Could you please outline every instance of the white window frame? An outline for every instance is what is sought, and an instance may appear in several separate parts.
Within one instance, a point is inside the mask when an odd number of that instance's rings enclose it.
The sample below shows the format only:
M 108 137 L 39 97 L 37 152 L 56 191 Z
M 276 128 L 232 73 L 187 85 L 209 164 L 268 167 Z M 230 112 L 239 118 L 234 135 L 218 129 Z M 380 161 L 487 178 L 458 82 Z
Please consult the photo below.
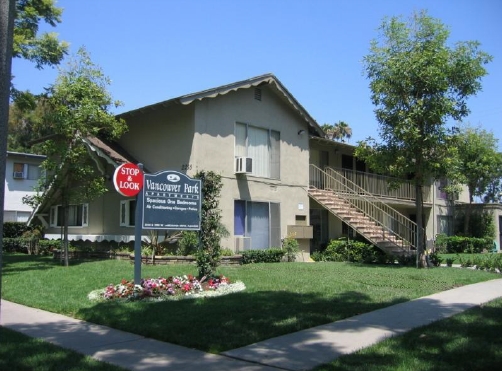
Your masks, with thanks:
M 274 179 L 280 179 L 280 162 L 281 152 L 280 131 L 257 126 L 242 122 L 235 122 L 234 137 L 235 141 L 234 148 L 234 156 L 239 157 L 243 156 L 252 158 L 253 164 L 253 170 L 251 175 L 259 177 Z M 259 130 L 254 133 L 258 135 L 260 130 L 267 135 L 267 150 L 266 148 L 268 158 L 266 164 L 263 160 L 265 157 L 260 160 L 259 156 L 257 154 L 253 154 L 253 148 L 250 149 L 250 130 L 254 130 Z M 260 150 L 258 145 L 255 150 L 259 152 L 263 152 L 263 148 Z M 244 138 L 240 137 L 244 134 Z M 240 132 L 241 136 L 238 135 Z
M 134 227 L 135 225 L 135 215 L 131 215 L 131 203 L 137 201 L 134 199 L 131 199 L 127 200 L 121 200 L 120 202 L 119 219 L 119 224 L 120 226 L 129 227 Z M 134 222 L 131 225 L 130 221 Z
M 82 206 L 82 216 L 81 214 L 82 221 L 82 225 L 70 225 L 67 227 L 74 228 L 79 228 L 88 227 L 89 209 L 89 203 L 84 203 L 80 204 L 72 204 L 68 207 L 77 207 Z M 58 217 L 59 209 L 63 205 L 55 205 L 50 208 L 50 224 L 49 222 L 50 227 L 62 227 L 62 225 L 58 225 Z

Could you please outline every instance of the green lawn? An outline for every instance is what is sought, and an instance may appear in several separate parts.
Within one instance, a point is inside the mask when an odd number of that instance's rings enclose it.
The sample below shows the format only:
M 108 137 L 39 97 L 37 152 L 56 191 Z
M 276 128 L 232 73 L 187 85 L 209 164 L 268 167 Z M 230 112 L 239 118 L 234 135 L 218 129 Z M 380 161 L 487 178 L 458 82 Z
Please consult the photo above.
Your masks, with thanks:
M 221 297 L 178 301 L 154 302 L 112 302 L 96 303 L 88 301 L 87 294 L 92 290 L 105 287 L 108 283 L 119 283 L 121 279 L 133 279 L 134 267 L 129 262 L 116 260 L 75 262 L 69 267 L 63 267 L 48 257 L 5 254 L 3 258 L 3 299 L 62 314 L 192 348 L 215 353 L 239 347 L 270 338 L 338 320 L 462 285 L 498 278 L 497 274 L 474 270 L 439 268 L 419 270 L 409 267 L 370 266 L 345 263 L 291 263 L 257 264 L 232 267 L 221 267 L 218 272 L 226 275 L 232 280 L 242 280 L 247 286 L 246 291 Z M 155 277 L 197 273 L 196 267 L 179 265 L 161 266 L 142 266 L 142 277 Z
M 315 371 L 410 371 L 433 371 L 437 370 L 446 371 L 471 370 L 475 371 L 502 370 L 502 299 L 498 299 L 479 307 L 475 308 L 447 319 L 411 331 L 403 335 L 383 341 L 373 346 L 352 354 L 341 357 L 333 363 L 315 368 Z
M 14 331 L 0 327 L 0 370 L 31 371 L 121 371 L 125 369 L 95 360 L 88 356 L 85 356 L 73 351 L 65 349 L 43 341 L 39 339 L 31 338 Z

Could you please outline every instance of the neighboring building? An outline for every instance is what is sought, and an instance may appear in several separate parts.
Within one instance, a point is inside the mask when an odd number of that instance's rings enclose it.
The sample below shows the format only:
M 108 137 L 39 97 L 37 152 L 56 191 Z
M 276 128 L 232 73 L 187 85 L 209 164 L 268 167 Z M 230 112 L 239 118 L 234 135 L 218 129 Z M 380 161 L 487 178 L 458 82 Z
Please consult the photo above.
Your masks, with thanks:
M 222 176 L 223 188 L 220 203 L 223 223 L 231 234 L 221 242 L 224 247 L 237 251 L 278 247 L 287 235 L 296 235 L 306 260 L 310 252 L 320 248 L 333 238 L 359 233 L 388 252 L 407 251 L 416 244 L 415 201 L 413 186 L 406 184 L 394 191 L 388 191 L 389 179 L 370 173 L 365 164 L 353 158 L 354 146 L 325 139 L 322 129 L 274 75 L 269 74 L 169 100 L 124 113 L 118 116 L 126 121 L 129 129 L 116 143 L 107 143 L 95 138 L 86 139 L 99 171 L 107 178 L 110 191 L 100 198 L 89 203 L 71 206 L 70 238 L 95 241 L 110 240 L 127 242 L 134 239 L 134 220 L 135 200 L 122 197 L 113 189 L 112 174 L 118 165 L 125 162 L 141 162 L 149 174 L 170 169 L 193 176 L 200 170 L 213 171 Z M 450 228 L 453 202 L 436 187 L 428 187 L 425 199 L 426 212 L 425 219 L 427 240 Z M 47 237 L 59 238 L 61 234 L 60 207 L 49 200 L 36 209 L 31 219 L 43 223 Z
M 35 193 L 34 189 L 37 185 L 42 173 L 40 165 L 45 158 L 45 156 L 33 154 L 12 152 L 8 150 L 6 160 L 4 209 L 3 214 L 4 222 L 27 222 L 33 210 L 31 207 L 23 203 L 23 197 L 34 195 Z

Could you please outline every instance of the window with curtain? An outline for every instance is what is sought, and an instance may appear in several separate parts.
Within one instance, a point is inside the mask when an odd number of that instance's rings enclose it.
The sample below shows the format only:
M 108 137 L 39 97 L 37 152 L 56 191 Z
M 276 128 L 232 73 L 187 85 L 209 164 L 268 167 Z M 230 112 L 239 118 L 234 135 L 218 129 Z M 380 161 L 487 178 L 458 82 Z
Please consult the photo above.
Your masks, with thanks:
M 235 200 L 234 205 L 234 236 L 243 236 L 251 238 L 251 249 L 265 249 L 271 247 L 281 247 L 280 226 L 280 206 L 278 203 L 256 202 L 241 200 Z
M 69 205 L 68 220 L 68 227 L 81 227 L 88 226 L 88 204 L 80 204 L 76 205 Z M 63 226 L 64 212 L 62 204 L 60 205 L 51 207 L 50 212 L 50 227 L 58 227 Z
M 235 156 L 251 157 L 253 161 L 253 175 L 262 177 L 280 179 L 280 133 L 277 131 L 261 128 L 246 124 L 240 123 L 236 123 L 235 130 Z

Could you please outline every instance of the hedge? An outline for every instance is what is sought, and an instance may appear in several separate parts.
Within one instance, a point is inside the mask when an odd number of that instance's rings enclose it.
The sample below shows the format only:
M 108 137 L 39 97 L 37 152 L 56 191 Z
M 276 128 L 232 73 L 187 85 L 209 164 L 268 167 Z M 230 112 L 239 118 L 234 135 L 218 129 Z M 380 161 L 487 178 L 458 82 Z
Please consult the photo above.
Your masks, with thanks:
M 493 240 L 489 238 L 479 238 L 471 237 L 455 236 L 451 236 L 439 235 L 436 240 L 436 246 L 440 252 L 449 253 L 481 253 L 484 251 L 492 251 L 493 247 Z
M 247 250 L 242 252 L 242 264 L 261 263 L 267 263 L 280 262 L 285 255 L 286 251 L 279 248 L 268 248 L 270 249 L 258 250 Z

